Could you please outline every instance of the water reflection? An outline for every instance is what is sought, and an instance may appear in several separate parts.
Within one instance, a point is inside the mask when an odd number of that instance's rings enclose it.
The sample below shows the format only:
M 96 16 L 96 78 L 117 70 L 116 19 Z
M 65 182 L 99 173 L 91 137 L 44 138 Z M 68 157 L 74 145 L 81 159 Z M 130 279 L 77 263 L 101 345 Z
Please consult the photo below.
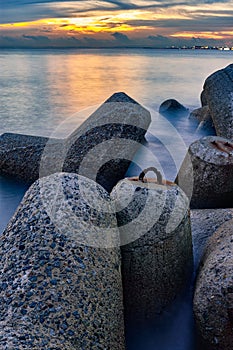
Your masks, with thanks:
M 231 62 L 231 57 L 225 53 L 218 52 L 210 53 L 206 52 L 198 53 L 193 51 L 155 50 L 110 50 L 103 50 L 1 50 L 0 55 L 0 65 L 1 75 L 0 86 L 2 93 L 0 97 L 1 112 L 0 117 L 1 133 L 8 131 L 34 134 L 49 135 L 63 121 L 81 109 L 101 103 L 116 91 L 124 91 L 142 104 L 151 106 L 157 110 L 160 103 L 169 98 L 176 98 L 183 104 L 192 108 L 200 105 L 199 97 L 204 80 L 213 71 L 227 65 Z

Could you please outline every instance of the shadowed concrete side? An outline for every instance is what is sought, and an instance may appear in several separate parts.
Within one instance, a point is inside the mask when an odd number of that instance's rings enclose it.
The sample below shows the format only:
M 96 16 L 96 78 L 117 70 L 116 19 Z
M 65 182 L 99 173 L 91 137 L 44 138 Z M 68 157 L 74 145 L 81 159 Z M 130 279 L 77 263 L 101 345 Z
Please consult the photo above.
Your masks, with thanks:
M 212 237 L 209 241 L 202 260 L 197 279 L 194 298 L 194 311 L 198 329 L 205 343 L 205 349 L 215 350 L 216 349 L 227 350 L 232 349 L 233 339 L 233 258 L 233 244 L 232 240 L 233 228 L 233 221 L 231 220 L 222 225 Z
M 217 71 L 212 74 L 206 79 L 201 96 L 202 106 L 208 106 L 211 116 L 213 120 L 217 135 L 226 138 L 233 140 L 233 64 L 230 64 L 225 68 Z

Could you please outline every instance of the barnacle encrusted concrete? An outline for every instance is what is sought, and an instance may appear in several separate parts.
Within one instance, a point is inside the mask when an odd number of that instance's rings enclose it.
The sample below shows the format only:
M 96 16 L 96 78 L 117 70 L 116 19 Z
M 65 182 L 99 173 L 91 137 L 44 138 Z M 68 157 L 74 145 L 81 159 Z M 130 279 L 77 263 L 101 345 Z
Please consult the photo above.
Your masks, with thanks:
M 198 329 L 205 343 L 205 349 L 216 350 L 227 350 L 232 349 L 233 339 L 233 239 L 233 221 L 231 220 L 222 225 L 211 238 L 208 243 L 200 268 L 196 283 L 194 299 L 194 311 Z
M 188 195 L 191 200 L 191 208 L 227 208 L 232 206 L 233 190 L 233 143 L 227 139 L 215 136 L 208 136 L 196 141 L 190 145 L 189 149 L 179 171 L 176 182 L 184 191 Z
M 122 266 L 125 312 L 126 320 L 138 320 L 154 318 L 155 314 L 161 312 L 182 290 L 188 282 L 192 268 L 193 261 L 191 229 L 190 224 L 188 199 L 182 190 L 174 184 L 168 183 L 159 184 L 155 182 L 144 183 L 133 178 L 120 181 L 114 188 L 111 195 L 116 204 L 118 224 L 121 236 Z
M 0 339 L 1 349 L 60 349 L 64 350 L 99 349 L 124 350 L 124 331 L 120 252 L 119 243 L 119 234 L 113 205 L 107 192 L 100 186 L 89 179 L 75 174 L 59 173 L 36 181 L 28 190 L 18 209 L 0 239 Z

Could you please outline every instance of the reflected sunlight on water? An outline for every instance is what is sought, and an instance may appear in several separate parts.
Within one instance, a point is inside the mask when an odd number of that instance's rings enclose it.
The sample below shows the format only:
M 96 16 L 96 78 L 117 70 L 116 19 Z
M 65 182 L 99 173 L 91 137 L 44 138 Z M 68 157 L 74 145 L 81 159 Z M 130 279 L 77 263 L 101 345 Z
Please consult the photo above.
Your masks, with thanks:
M 199 98 L 204 80 L 211 72 L 225 66 L 231 62 L 232 56 L 231 52 L 214 52 L 175 50 L 150 50 L 146 49 L 124 50 L 110 50 L 0 50 L 0 71 L 1 75 L 0 86 L 1 90 L 0 103 L 1 107 L 0 120 L 0 134 L 7 131 L 45 135 L 48 135 L 65 119 L 75 115 L 75 113 L 85 108 L 101 103 L 116 91 L 124 91 L 138 101 L 143 104 L 157 109 L 159 104 L 167 98 L 175 98 L 189 107 L 200 105 Z M 72 125 L 79 124 L 79 120 L 74 118 Z

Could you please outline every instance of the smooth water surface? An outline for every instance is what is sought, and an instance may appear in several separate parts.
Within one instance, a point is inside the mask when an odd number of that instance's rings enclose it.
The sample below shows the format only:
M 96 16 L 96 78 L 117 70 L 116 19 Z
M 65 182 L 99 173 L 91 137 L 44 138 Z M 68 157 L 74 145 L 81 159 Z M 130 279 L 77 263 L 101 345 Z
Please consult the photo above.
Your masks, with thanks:
M 145 106 L 150 106 L 157 110 L 159 104 L 169 98 L 175 98 L 187 106 L 192 108 L 200 105 L 199 98 L 205 78 L 214 71 L 223 67 L 232 62 L 233 56 L 233 51 L 167 50 L 139 49 L 118 50 L 114 49 L 100 50 L 0 50 L 0 107 L 0 133 L 8 131 L 22 133 L 49 135 L 66 119 L 70 119 L 63 131 L 64 135 L 78 125 L 82 117 L 80 112 L 76 118 L 74 114 L 81 110 L 101 103 L 116 91 L 124 91 Z
M 9 220 L 12 216 L 14 213 L 24 194 L 28 187 L 27 185 L 20 181 L 16 181 L 15 179 L 10 179 L 3 176 L 0 176 L 0 234 L 5 228 Z

